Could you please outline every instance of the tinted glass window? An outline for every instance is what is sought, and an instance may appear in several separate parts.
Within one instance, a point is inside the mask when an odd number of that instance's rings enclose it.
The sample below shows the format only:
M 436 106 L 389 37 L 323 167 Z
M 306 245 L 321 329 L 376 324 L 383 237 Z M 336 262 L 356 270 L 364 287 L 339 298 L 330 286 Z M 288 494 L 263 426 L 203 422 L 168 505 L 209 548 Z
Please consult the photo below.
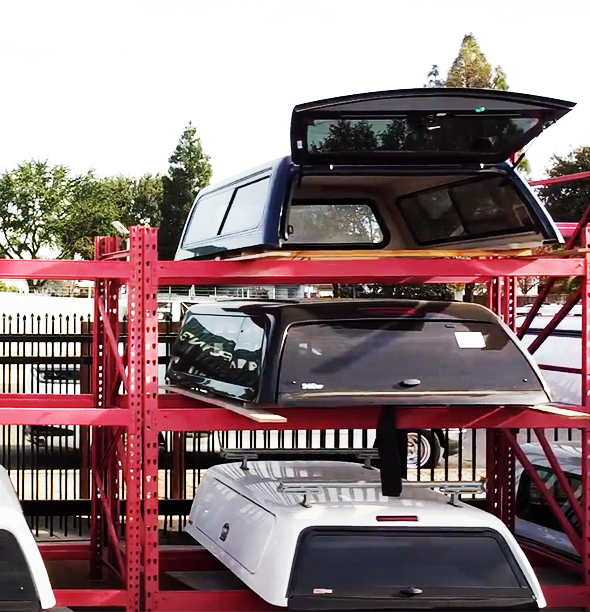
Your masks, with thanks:
M 360 200 L 319 201 L 315 200 L 294 200 L 291 204 L 288 223 L 292 231 L 288 241 L 299 244 L 363 244 L 376 245 L 383 243 L 384 235 L 378 221 L 370 205 Z
M 556 531 L 563 532 L 561 525 L 528 474 L 524 472 L 521 477 L 517 494 L 517 509 L 516 514 L 519 518 Z M 581 536 L 581 528 L 576 516 L 561 486 L 552 470 L 538 467 L 537 472 L 552 495 L 562 509 L 566 517 L 578 533 Z M 582 489 L 581 476 L 566 474 L 566 477 L 575 496 L 581 503 Z
M 399 198 L 398 203 L 403 215 L 418 243 L 444 242 L 481 237 L 489 235 L 507 234 L 534 230 L 534 225 L 525 204 L 510 181 L 501 176 L 455 186 L 434 189 Z
M 523 354 L 499 325 L 483 323 L 372 319 L 312 324 L 298 324 L 290 327 L 285 342 L 281 364 L 279 392 L 284 394 L 309 393 L 326 394 L 342 392 L 378 392 L 387 393 L 435 391 L 519 391 L 540 389 L 540 383 Z M 409 389 L 400 384 L 406 379 L 419 379 L 420 384 Z
M 269 176 L 265 178 L 237 189 L 230 209 L 222 229 L 223 235 L 246 230 L 257 227 L 260 223 L 268 195 L 268 189 L 270 182 Z
M 312 595 L 315 589 L 330 589 L 333 597 L 377 593 L 389 590 L 389 597 L 399 594 L 399 589 L 414 587 L 422 589 L 425 596 L 450 588 L 477 589 L 497 588 L 520 589 L 525 585 L 521 572 L 516 568 L 510 552 L 505 550 L 497 539 L 485 532 L 469 533 L 458 531 L 428 531 L 424 533 L 408 531 L 351 532 L 319 531 L 304 534 L 299 546 L 291 588 L 294 595 Z
M 222 221 L 234 191 L 230 189 L 222 192 L 217 192 L 199 199 L 189 221 L 189 225 L 183 240 L 183 246 L 189 246 L 207 238 L 211 238 L 217 235 Z
M 26 601 L 37 602 L 38 598 L 29 567 L 18 542 L 14 534 L 2 528 L 0 532 L 0 603 Z M 38 606 L 33 607 L 19 608 L 15 604 L 14 609 L 39 609 Z
M 241 317 L 189 314 L 183 325 L 179 337 L 182 362 L 176 369 L 194 375 L 224 381 L 231 379 L 231 368 L 234 351 L 243 320 Z
M 491 115 L 467 116 L 444 115 L 446 116 L 423 115 L 414 117 L 404 117 L 384 119 L 326 119 L 313 121 L 307 128 L 307 147 L 309 152 L 317 154 L 325 153 L 386 152 L 402 151 L 413 152 L 457 152 L 461 153 L 502 151 L 523 140 L 525 134 L 536 127 L 540 120 L 536 118 L 523 118 L 495 117 Z
M 234 351 L 230 369 L 230 377 L 228 382 L 242 386 L 247 387 L 253 391 L 252 396 L 254 396 L 258 388 L 261 374 L 262 354 L 264 335 L 264 324 L 263 320 L 255 319 L 248 317 L 243 319 L 243 323 L 239 333 Z

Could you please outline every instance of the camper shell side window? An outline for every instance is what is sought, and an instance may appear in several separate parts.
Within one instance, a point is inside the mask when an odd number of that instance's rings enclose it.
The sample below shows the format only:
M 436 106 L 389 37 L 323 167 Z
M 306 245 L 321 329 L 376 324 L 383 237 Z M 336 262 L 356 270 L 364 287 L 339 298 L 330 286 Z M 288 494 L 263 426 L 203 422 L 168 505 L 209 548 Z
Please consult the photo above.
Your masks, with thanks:
M 197 200 L 193 207 L 191 215 L 184 234 L 182 246 L 187 248 L 199 243 L 203 240 L 216 235 L 225 215 L 234 193 L 233 189 L 222 189 L 205 195 Z
M 463 240 L 536 231 L 536 227 L 521 194 L 517 191 L 513 182 L 504 176 L 488 176 L 428 189 L 403 196 L 397 199 L 397 204 L 417 244 L 423 246 Z
M 265 336 L 265 326 L 263 317 L 237 316 L 193 313 L 188 315 L 180 332 L 174 358 L 186 363 L 178 369 L 187 373 L 187 382 L 193 382 L 228 396 L 247 401 L 253 401 L 258 393 L 261 377 Z
M 267 173 L 265 176 L 251 177 L 246 181 L 219 189 L 213 192 L 207 193 L 196 200 L 182 239 L 182 248 L 189 249 L 209 239 L 252 230 L 259 226 L 268 200 L 268 195 L 271 178 Z

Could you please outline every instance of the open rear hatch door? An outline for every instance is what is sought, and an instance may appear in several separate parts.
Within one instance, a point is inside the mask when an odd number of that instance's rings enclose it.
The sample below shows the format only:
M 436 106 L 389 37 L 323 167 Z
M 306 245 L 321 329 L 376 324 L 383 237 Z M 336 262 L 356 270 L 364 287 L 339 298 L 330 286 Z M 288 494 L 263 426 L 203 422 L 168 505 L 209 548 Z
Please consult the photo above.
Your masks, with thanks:
M 296 106 L 292 113 L 291 134 L 292 161 L 308 173 L 371 174 L 405 172 L 408 168 L 413 175 L 465 172 L 470 179 L 404 194 L 395 201 L 394 208 L 398 210 L 416 246 L 406 248 L 463 248 L 490 249 L 532 248 L 563 242 L 558 230 L 545 209 L 523 181 L 504 167 L 493 167 L 517 155 L 531 140 L 574 107 L 570 102 L 497 90 L 423 88 L 364 94 L 331 99 Z
M 293 109 L 291 128 L 292 162 L 304 166 L 319 164 L 368 165 L 407 165 L 497 164 L 509 159 L 545 129 L 572 109 L 575 103 L 548 98 L 495 90 L 440 88 L 422 88 L 361 94 L 330 99 L 299 105 Z

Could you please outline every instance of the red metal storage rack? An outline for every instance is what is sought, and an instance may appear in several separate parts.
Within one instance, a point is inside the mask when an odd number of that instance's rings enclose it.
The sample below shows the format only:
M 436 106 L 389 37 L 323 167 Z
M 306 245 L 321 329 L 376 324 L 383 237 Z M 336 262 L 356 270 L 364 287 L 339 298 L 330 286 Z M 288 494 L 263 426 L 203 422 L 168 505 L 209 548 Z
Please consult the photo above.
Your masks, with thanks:
M 538 436 L 580 519 L 581 580 L 576 586 L 558 585 L 544 587 L 550 605 L 590 607 L 590 408 L 588 381 L 590 370 L 590 253 L 566 258 L 516 258 L 353 261 L 241 261 L 158 262 L 156 229 L 137 227 L 131 229 L 129 251 L 121 250 L 116 239 L 97 239 L 97 262 L 0 260 L 0 278 L 71 279 L 95 279 L 96 285 L 93 394 L 76 396 L 40 395 L 0 395 L 0 424 L 52 425 L 86 425 L 92 427 L 92 536 L 90 545 L 41 545 L 45 560 L 76 559 L 86 562 L 95 577 L 106 571 L 119 578 L 119 589 L 65 589 L 55 591 L 60 606 L 115 607 L 144 612 L 190 610 L 205 612 L 241 612 L 272 609 L 249 591 L 160 591 L 160 573 L 174 569 L 217 569 L 216 560 L 202 551 L 160 548 L 158 542 L 158 432 L 163 431 L 185 431 L 273 429 L 373 428 L 377 418 L 377 408 L 309 409 L 275 410 L 289 419 L 284 425 L 260 425 L 224 409 L 176 395 L 158 395 L 157 285 L 239 285 L 379 282 L 402 283 L 489 283 L 490 306 L 514 328 L 517 276 L 582 277 L 582 288 L 575 298 L 581 300 L 583 311 L 582 359 L 583 405 L 578 409 L 589 416 L 576 418 L 515 408 L 488 409 L 480 407 L 400 409 L 400 428 L 488 428 L 488 508 L 510 525 L 514 522 L 514 467 L 516 457 L 526 464 L 513 433 L 522 428 L 576 427 L 582 430 L 583 457 L 583 503 L 578 503 L 540 430 Z M 128 285 L 128 340 L 122 356 L 119 352 L 118 291 L 121 284 Z M 123 480 L 125 495 L 125 539 L 121 538 L 119 490 Z M 545 557 L 571 570 L 571 563 L 538 549 L 529 553 Z M 582 227 L 590 216 L 589 212 L 579 230 L 572 230 L 569 247 L 582 235 Z M 558 516 L 560 511 L 548 491 L 541 489 Z M 573 298 L 553 323 L 574 304 Z M 584 246 L 590 242 L 585 231 Z
M 446 260 L 316 261 L 253 261 L 159 262 L 159 284 L 199 284 L 234 285 L 248 283 L 254 285 L 288 283 L 367 282 L 455 283 L 486 282 L 490 284 L 490 306 L 515 329 L 516 278 L 520 276 L 543 276 L 553 278 L 568 276 L 583 276 L 582 294 L 588 296 L 589 255 L 568 259 L 539 258 L 522 259 Z M 510 525 L 514 523 L 515 456 L 526 461 L 514 437 L 514 431 L 524 428 L 539 430 L 545 428 L 574 427 L 583 429 L 583 444 L 587 447 L 590 418 L 577 418 L 514 408 L 485 408 L 473 406 L 456 408 L 406 408 L 399 411 L 398 426 L 403 429 L 428 428 L 488 428 L 488 509 Z M 159 408 L 153 415 L 156 420 L 150 436 L 153 444 L 158 431 L 269 429 L 375 428 L 378 408 L 320 409 L 272 409 L 288 419 L 286 424 L 259 425 L 226 410 L 175 395 L 164 395 L 159 397 Z M 262 610 L 273 609 L 249 592 L 163 591 L 153 590 L 148 597 L 153 606 L 146 610 L 170 611 L 177 610 L 211 611 Z M 590 564 L 586 552 L 583 561 L 583 582 L 576 586 L 556 585 L 543 587 L 550 605 L 590 607 Z M 158 560 L 167 569 L 188 567 L 206 569 L 212 565 L 207 555 L 188 551 L 185 557 L 177 555 L 172 560 L 163 549 Z M 590 536 L 590 512 L 585 501 L 580 512 L 585 550 Z M 149 551 L 157 551 L 155 531 L 147 530 L 152 540 L 148 545 Z M 548 457 L 570 489 L 549 447 Z M 561 559 L 543 551 L 533 551 L 558 563 Z M 583 470 L 584 481 L 588 486 L 589 469 L 586 460 Z M 590 415 L 590 406 L 578 408 Z M 588 332 L 585 328 L 583 342 L 588 343 Z M 551 497 L 549 504 L 561 513 Z M 590 370 L 584 363 L 584 379 Z M 152 578 L 149 585 L 158 588 Z

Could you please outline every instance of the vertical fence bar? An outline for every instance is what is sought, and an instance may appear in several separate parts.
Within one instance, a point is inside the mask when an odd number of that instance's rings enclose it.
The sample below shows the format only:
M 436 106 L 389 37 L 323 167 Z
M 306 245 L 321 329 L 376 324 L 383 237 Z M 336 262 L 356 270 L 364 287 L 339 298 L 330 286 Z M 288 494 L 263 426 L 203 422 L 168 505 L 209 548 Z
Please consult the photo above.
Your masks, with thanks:
M 81 456 L 81 464 L 79 480 L 79 495 L 80 499 L 86 499 L 90 498 L 90 428 L 86 426 L 81 426 L 79 430 L 79 444 Z M 92 346 L 86 341 L 85 336 L 92 331 L 92 322 L 80 322 L 81 345 L 80 348 L 81 357 L 80 368 L 80 394 L 92 393 L 92 378 L 91 365 L 87 363 L 87 358 L 92 356 Z

